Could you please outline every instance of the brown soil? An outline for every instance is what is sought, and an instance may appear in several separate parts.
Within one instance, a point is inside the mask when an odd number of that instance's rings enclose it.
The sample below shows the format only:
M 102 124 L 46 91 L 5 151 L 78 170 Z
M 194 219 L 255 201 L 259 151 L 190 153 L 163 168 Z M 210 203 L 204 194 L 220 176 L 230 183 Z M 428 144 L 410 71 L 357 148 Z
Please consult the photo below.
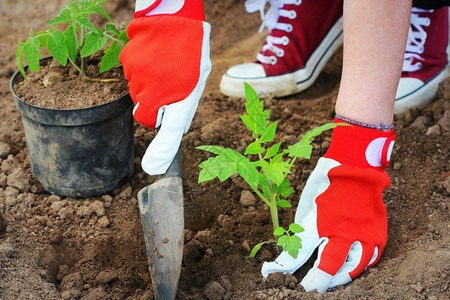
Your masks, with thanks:
M 37 106 L 55 109 L 78 109 L 102 104 L 118 98 L 128 92 L 127 82 L 120 65 L 102 73 L 99 73 L 101 57 L 99 53 L 88 59 L 86 75 L 81 78 L 76 68 L 70 64 L 64 67 L 54 60 L 50 58 L 41 60 L 40 70 L 36 72 L 30 72 L 26 69 L 27 81 L 21 76 L 19 76 L 13 86 L 14 91 L 19 98 L 26 102 Z
M 449 159 L 450 79 L 440 85 L 438 98 L 428 108 L 413 111 L 395 120 L 397 138 L 392 165 L 388 169 L 392 183 L 384 194 L 389 218 L 389 241 L 380 262 L 352 283 L 321 296 L 313 293 L 305 293 L 298 284 L 313 261 L 292 276 L 277 275 L 267 281 L 259 273 L 262 262 L 276 257 L 272 248 L 264 248 L 255 259 L 248 258 L 248 247 L 268 238 L 272 232 L 268 211 L 259 203 L 246 207 L 240 204 L 241 193 L 248 188 L 238 177 L 222 182 L 215 181 L 197 185 L 198 164 L 207 158 L 205 153 L 194 148 L 199 145 L 210 144 L 226 146 L 241 151 L 250 141 L 238 116 L 243 112 L 244 99 L 223 97 L 217 89 L 221 74 L 231 65 L 253 59 L 264 37 L 257 34 L 258 15 L 246 15 L 242 1 L 206 1 L 205 8 L 207 18 L 212 24 L 212 54 L 213 70 L 191 129 L 183 141 L 183 179 L 185 198 L 186 236 L 178 299 L 307 299 L 449 299 L 449 197 L 450 192 Z M 8 83 L 15 70 L 15 47 L 27 34 L 30 26 L 39 30 L 67 2 L 60 0 L 17 1 L 1 2 L 0 37 L 2 41 L 0 67 L 0 125 L 0 299 L 154 299 L 136 197 L 138 191 L 154 180 L 140 169 L 140 159 L 154 133 L 136 125 L 135 139 L 136 154 L 134 175 L 109 194 L 85 199 L 64 198 L 45 193 L 32 175 L 20 116 L 15 107 Z M 333 110 L 339 83 L 342 54 L 339 50 L 312 87 L 306 91 L 291 97 L 265 100 L 265 107 L 272 110 L 271 119 L 279 121 L 278 138 L 287 146 L 311 128 L 332 120 Z M 295 208 L 304 183 L 319 157 L 324 154 L 331 135 L 327 133 L 316 139 L 312 160 L 298 162 L 291 177 L 295 191 L 290 200 Z M 105 7 L 119 22 L 132 20 L 133 1 L 111 0 Z M 293 219 L 294 210 L 285 209 L 279 214 L 284 225 Z M 6 230 L 2 230 L 1 213 L 7 222 Z

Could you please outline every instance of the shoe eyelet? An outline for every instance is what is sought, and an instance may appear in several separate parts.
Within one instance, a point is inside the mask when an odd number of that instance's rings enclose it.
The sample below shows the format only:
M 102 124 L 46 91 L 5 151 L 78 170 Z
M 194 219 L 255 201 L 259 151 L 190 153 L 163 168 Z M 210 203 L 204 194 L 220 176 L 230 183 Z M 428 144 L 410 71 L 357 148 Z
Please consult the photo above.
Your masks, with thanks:
M 293 30 L 293 26 L 290 24 L 289 23 L 286 29 L 286 32 L 292 32 Z
M 298 0 L 293 4 L 298 5 L 300 5 L 302 2 L 302 0 Z
M 424 25 L 424 26 L 428 26 L 432 23 L 431 22 L 429 18 L 425 18 L 426 22 Z
M 425 50 L 423 46 L 421 46 L 418 51 L 419 54 L 422 54 L 424 51 Z
M 289 44 L 289 38 L 287 36 L 283 36 L 282 39 L 282 45 L 286 46 L 287 45 Z
M 420 62 L 419 62 L 415 65 L 419 68 L 417 69 L 421 69 L 423 64 Z
M 277 53 L 275 54 L 279 57 L 283 57 L 285 52 L 284 51 L 283 49 L 278 49 Z
M 277 62 L 277 58 L 275 56 L 271 56 L 270 59 L 271 61 L 269 62 L 273 65 L 275 65 Z
M 294 10 L 290 10 L 292 11 L 289 11 L 289 19 L 295 19 L 297 16 L 296 12 Z

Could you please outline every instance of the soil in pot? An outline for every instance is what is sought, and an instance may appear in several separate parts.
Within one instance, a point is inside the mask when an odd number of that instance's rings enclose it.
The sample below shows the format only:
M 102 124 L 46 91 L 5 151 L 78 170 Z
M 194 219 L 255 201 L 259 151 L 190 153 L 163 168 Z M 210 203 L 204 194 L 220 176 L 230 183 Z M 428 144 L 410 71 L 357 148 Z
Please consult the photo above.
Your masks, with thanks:
M 16 94 L 24 101 L 33 105 L 53 109 L 78 109 L 103 104 L 118 98 L 128 92 L 127 82 L 123 74 L 121 65 L 102 73 L 99 73 L 101 57 L 98 53 L 91 57 L 88 61 L 86 76 L 80 77 L 76 68 L 69 63 L 64 67 L 54 60 L 42 60 L 40 71 L 36 72 L 27 72 L 28 83 L 21 75 L 17 82 L 13 87 Z

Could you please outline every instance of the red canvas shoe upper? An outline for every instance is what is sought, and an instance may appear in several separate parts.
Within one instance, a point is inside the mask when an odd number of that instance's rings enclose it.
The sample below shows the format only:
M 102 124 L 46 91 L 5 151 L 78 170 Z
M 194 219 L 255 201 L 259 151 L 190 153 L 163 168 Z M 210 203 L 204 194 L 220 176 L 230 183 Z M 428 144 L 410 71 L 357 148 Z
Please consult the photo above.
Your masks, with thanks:
M 304 67 L 308 59 L 321 42 L 330 29 L 342 15 L 343 9 L 343 5 L 341 0 L 280 0 L 278 1 L 269 1 L 271 6 L 265 15 L 263 24 L 268 28 L 270 32 L 263 46 L 262 50 L 257 56 L 257 60 L 262 64 L 267 76 L 274 76 L 289 73 Z M 252 12 L 263 9 L 259 6 L 267 1 L 261 0 L 246 2 L 247 11 Z
M 448 43 L 448 7 L 444 7 L 434 10 L 426 10 L 413 7 L 411 17 L 411 22 L 404 60 L 402 77 L 409 77 L 416 78 L 426 83 L 444 69 L 447 64 L 447 54 L 446 50 Z

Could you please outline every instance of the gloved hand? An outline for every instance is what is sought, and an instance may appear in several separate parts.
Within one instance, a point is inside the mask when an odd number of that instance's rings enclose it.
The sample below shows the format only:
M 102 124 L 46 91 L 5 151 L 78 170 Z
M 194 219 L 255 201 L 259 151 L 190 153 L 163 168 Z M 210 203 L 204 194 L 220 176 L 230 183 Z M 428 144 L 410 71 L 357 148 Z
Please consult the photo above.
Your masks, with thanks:
M 384 131 L 353 125 L 351 126 L 339 126 L 334 129 L 330 146 L 324 157 L 320 158 L 314 170 L 310 176 L 301 195 L 294 222 L 302 226 L 305 230 L 297 235 L 302 239 L 302 247 L 298 256 L 294 259 L 286 252 L 282 252 L 274 262 L 265 262 L 262 267 L 263 277 L 273 272 L 293 273 L 307 261 L 318 246 L 318 257 L 314 265 L 301 282 L 306 291 L 316 290 L 321 293 L 336 286 L 346 284 L 354 279 L 367 268 L 377 263 L 386 244 L 387 238 L 387 217 L 385 205 L 382 199 L 382 191 L 391 184 L 388 175 L 384 169 L 388 164 L 395 138 L 394 130 Z
M 188 130 L 194 116 L 209 73 L 211 69 L 209 54 L 209 43 L 210 25 L 204 21 L 203 4 L 202 0 L 136 0 L 136 7 L 135 20 L 130 23 L 127 30 L 129 41 L 120 55 L 125 75 L 129 83 L 130 94 L 135 104 L 133 112 L 134 118 L 141 124 L 152 129 L 159 128 L 158 133 L 147 149 L 142 160 L 142 167 L 145 172 L 151 175 L 164 174 L 175 156 L 181 142 L 182 137 Z

